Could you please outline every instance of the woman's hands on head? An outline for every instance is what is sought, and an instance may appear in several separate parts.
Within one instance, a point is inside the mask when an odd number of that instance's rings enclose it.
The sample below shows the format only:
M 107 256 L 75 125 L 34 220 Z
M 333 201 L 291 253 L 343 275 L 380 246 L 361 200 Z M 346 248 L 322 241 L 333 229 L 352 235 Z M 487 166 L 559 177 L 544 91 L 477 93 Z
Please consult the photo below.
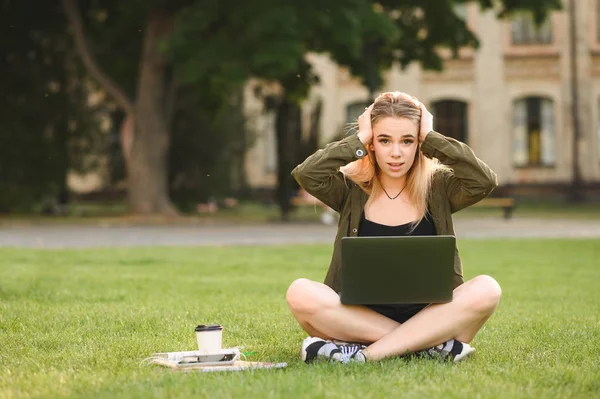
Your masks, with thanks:
M 425 139 L 428 133 L 433 130 L 433 115 L 428 111 L 424 105 L 414 97 L 402 92 L 400 95 L 405 97 L 411 101 L 420 108 L 421 114 L 418 136 L 419 142 L 422 143 Z M 358 136 L 362 143 L 367 147 L 372 144 L 373 136 L 373 132 L 371 122 L 371 112 L 375 104 L 371 104 L 358 118 Z

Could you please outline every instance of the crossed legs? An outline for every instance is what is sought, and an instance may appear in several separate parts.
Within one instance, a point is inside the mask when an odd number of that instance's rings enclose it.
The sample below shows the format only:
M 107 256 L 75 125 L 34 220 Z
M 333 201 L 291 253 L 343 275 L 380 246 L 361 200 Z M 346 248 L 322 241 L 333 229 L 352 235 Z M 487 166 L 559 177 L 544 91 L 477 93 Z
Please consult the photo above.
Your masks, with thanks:
M 451 302 L 442 304 L 431 304 L 403 324 L 398 323 L 364 306 L 346 305 L 341 304 L 338 294 L 326 285 L 305 279 L 299 279 L 293 282 L 289 288 L 286 297 L 289 308 L 301 326 L 309 335 L 322 338 L 364 343 L 370 345 L 363 352 L 368 360 L 377 360 L 396 355 L 401 355 L 433 347 L 451 339 L 469 343 L 493 313 L 499 303 L 502 289 L 492 277 L 481 275 L 456 288 Z

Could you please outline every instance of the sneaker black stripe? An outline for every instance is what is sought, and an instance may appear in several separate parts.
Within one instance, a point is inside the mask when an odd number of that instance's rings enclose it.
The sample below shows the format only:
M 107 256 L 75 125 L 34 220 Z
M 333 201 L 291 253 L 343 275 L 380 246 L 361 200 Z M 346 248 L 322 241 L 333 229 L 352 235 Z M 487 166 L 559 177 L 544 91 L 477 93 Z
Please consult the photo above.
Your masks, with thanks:
M 451 358 L 453 358 L 461 353 L 463 349 L 463 343 L 457 340 L 454 340 L 454 343 L 450 353 Z
M 340 353 L 341 355 L 341 350 L 339 349 L 332 349 L 330 353 L 328 357 L 329 357 L 330 360 L 333 359 L 334 355 Z
M 318 342 L 314 342 L 306 347 L 306 356 L 305 363 L 309 363 L 313 361 L 317 358 L 317 356 L 319 349 L 327 343 L 326 341 L 316 341 Z

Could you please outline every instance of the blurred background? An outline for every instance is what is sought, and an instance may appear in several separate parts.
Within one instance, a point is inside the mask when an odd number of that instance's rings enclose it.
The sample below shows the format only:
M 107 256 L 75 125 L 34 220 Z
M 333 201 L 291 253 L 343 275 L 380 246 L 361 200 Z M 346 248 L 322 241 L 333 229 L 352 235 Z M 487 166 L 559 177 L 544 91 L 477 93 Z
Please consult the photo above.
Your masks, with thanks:
M 600 195 L 600 0 L 445 1 L 389 0 L 221 1 L 151 0 L 50 0 L 42 2 L 0 0 L 0 93 L 0 215 L 5 219 L 42 216 L 56 218 L 151 216 L 257 220 L 314 220 L 333 224 L 336 217 L 300 192 L 289 171 L 318 148 L 345 135 L 347 127 L 381 91 L 405 91 L 419 98 L 433 112 L 435 130 L 465 142 L 498 173 L 500 186 L 480 207 L 510 218 L 512 211 L 598 214 Z

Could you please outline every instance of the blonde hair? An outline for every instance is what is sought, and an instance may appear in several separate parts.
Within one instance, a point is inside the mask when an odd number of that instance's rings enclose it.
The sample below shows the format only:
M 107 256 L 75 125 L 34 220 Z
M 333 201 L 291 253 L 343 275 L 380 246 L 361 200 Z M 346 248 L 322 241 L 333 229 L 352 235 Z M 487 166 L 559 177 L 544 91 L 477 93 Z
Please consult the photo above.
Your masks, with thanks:
M 420 144 L 417 145 L 417 152 L 413 164 L 407 173 L 406 188 L 410 201 L 417 208 L 418 217 L 411 227 L 414 228 L 425 217 L 430 196 L 431 179 L 437 170 L 446 168 L 436 160 L 425 157 L 420 150 Z M 376 98 L 371 114 L 371 124 L 373 128 L 381 119 L 388 117 L 403 118 L 416 122 L 417 134 L 420 126 L 421 112 L 416 98 L 400 92 L 388 92 L 380 95 Z M 367 148 L 368 156 L 348 164 L 340 169 L 344 176 L 357 184 L 370 196 L 365 206 L 369 205 L 374 198 L 383 191 L 378 177 L 380 172 L 372 149 Z

